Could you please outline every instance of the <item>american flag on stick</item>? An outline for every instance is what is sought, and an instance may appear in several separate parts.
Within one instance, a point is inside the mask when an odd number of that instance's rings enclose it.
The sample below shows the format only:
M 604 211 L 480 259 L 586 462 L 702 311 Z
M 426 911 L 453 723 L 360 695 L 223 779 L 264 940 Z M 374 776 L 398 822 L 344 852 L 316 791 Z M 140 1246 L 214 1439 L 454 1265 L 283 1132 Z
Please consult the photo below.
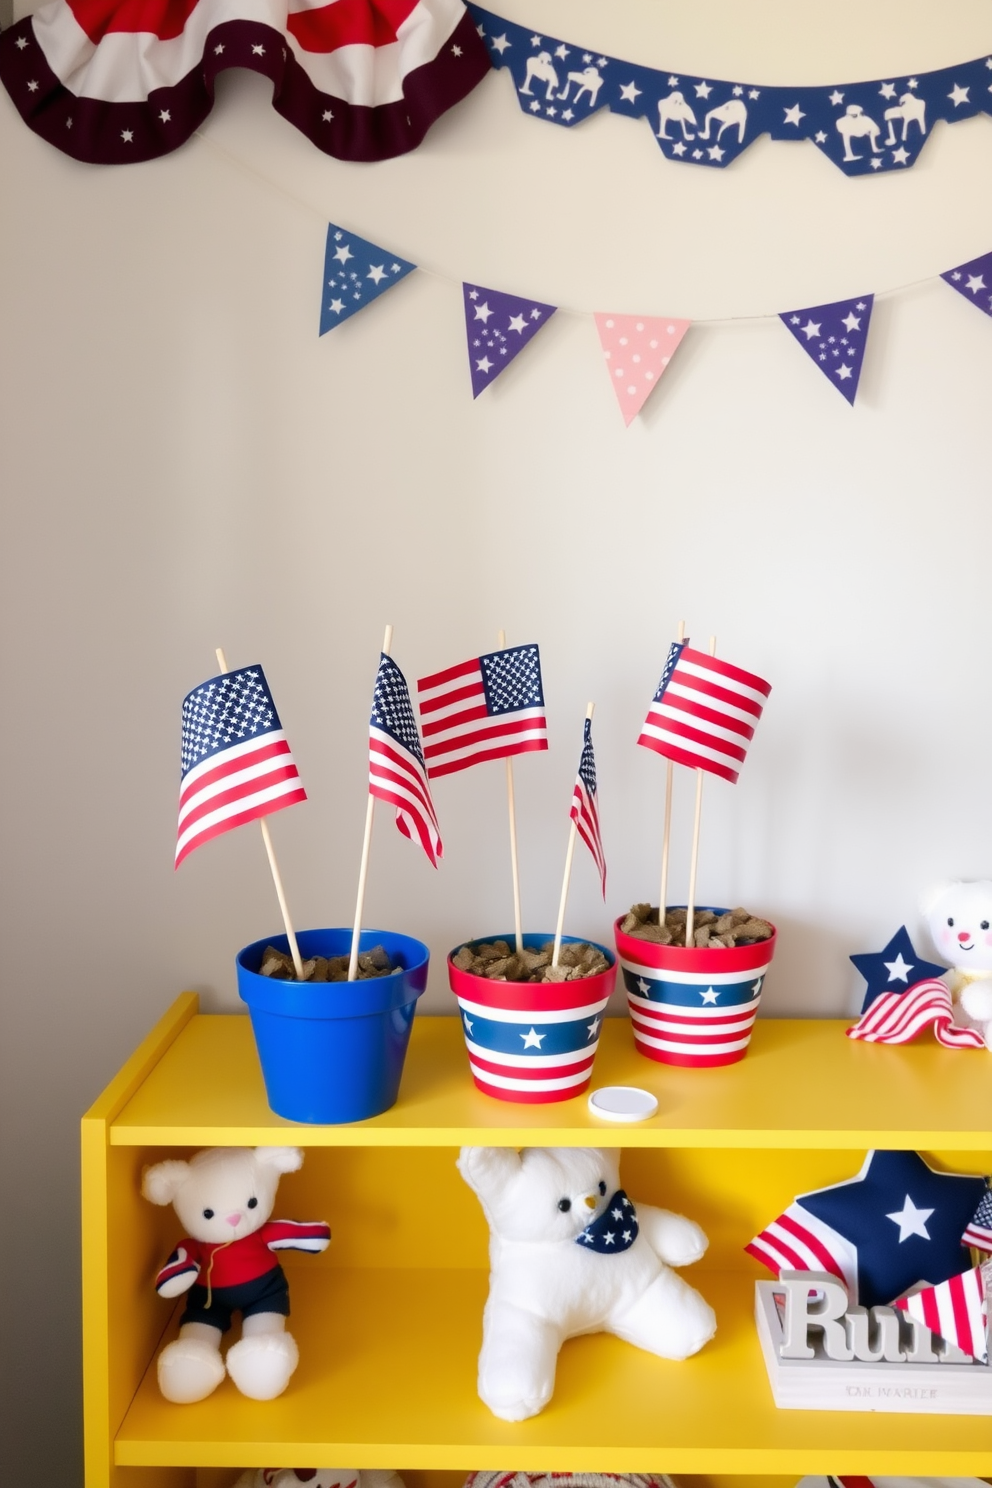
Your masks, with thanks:
M 570 816 L 575 823 L 578 833 L 591 852 L 600 876 L 604 901 L 606 896 L 606 864 L 601 838 L 598 808 L 598 793 L 595 761 L 591 731 L 591 719 L 587 717 L 584 723 L 584 742 L 573 793 Z
M 307 798 L 261 666 L 251 666 L 211 678 L 188 694 L 182 705 L 181 786 L 175 866 L 203 842 Z
M 992 1253 L 992 1189 L 988 1189 L 983 1196 L 976 1212 L 962 1236 L 962 1244 L 979 1250 Z
M 430 790 L 421 742 L 405 678 L 399 668 L 389 655 L 382 653 L 375 684 L 369 730 L 370 769 L 369 794 L 396 807 L 395 825 L 405 836 L 420 843 L 433 867 L 444 853 Z
M 673 642 L 661 678 L 637 743 L 676 763 L 709 771 L 735 784 L 771 687 L 766 681 L 719 658 L 690 648 L 686 642 Z
M 538 645 L 534 644 L 501 649 L 420 679 L 417 684 L 427 775 L 432 779 L 464 769 L 481 762 L 547 749 L 547 728 Z

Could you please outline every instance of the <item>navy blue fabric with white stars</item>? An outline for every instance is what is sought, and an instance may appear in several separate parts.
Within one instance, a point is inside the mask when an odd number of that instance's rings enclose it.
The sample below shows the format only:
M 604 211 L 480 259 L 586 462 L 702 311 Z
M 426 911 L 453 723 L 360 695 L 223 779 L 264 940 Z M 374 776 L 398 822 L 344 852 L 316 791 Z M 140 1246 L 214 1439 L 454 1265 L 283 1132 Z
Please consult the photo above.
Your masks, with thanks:
M 659 147 L 668 159 L 711 167 L 726 167 L 763 133 L 777 140 L 809 140 L 849 177 L 909 169 L 939 120 L 953 122 L 992 110 L 992 55 L 928 72 L 836 85 L 786 87 L 701 77 L 638 65 L 520 26 L 471 3 L 468 8 L 488 48 L 493 67 L 511 72 L 521 109 L 534 117 L 569 129 L 602 108 L 648 121 Z
M 586 1228 L 576 1239 L 576 1244 L 600 1254 L 617 1254 L 630 1248 L 636 1239 L 639 1231 L 635 1207 L 621 1188 L 615 1192 L 603 1213 Z
M 391 657 L 382 652 L 374 689 L 370 723 L 388 734 L 417 759 L 421 766 L 426 769 L 420 737 L 405 677 Z
M 369 304 L 414 270 L 416 265 L 363 238 L 331 223 L 327 231 L 319 335 L 324 334 Z
M 257 739 L 263 734 L 281 729 L 281 723 L 261 667 L 256 665 L 214 677 L 189 693 L 182 704 L 181 776 L 210 757 L 235 745 Z
M 656 702 L 661 701 L 680 656 L 689 642 L 686 640 L 681 642 L 672 642 L 654 698 Z
M 780 317 L 793 336 L 828 379 L 853 406 L 861 373 L 874 296 L 869 294 L 856 298 L 782 313 Z
M 539 649 L 536 644 L 527 644 L 483 655 L 479 659 L 485 695 L 487 713 L 491 716 L 544 705 Z

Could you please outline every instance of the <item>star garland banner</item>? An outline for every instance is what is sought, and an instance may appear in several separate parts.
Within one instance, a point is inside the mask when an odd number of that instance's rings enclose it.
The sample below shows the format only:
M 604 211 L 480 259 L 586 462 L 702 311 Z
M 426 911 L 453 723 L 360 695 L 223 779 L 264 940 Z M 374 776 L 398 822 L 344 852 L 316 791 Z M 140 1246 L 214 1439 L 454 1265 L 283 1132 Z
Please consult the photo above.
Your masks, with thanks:
M 941 278 L 984 313 L 992 318 L 992 251 L 941 274 Z
M 323 152 L 344 160 L 379 161 L 413 150 L 439 116 L 466 96 L 489 70 L 488 54 L 461 0 L 348 0 L 322 5 L 296 0 L 53 0 L 0 34 L 0 79 L 29 128 L 78 161 L 100 164 L 135 163 L 168 154 L 187 140 L 212 110 L 216 75 L 230 66 L 252 69 L 272 79 L 272 106 Z
M 472 3 L 468 7 L 489 50 L 494 68 L 510 71 L 521 108 L 536 118 L 570 129 L 603 107 L 629 117 L 646 119 L 665 157 L 697 165 L 726 167 L 763 133 L 777 140 L 810 140 L 849 177 L 910 168 L 939 119 L 950 122 L 992 112 L 992 56 L 909 76 L 814 87 L 783 87 L 701 77 L 633 64 L 521 26 Z
M 873 295 L 869 294 L 853 300 L 845 300 L 780 314 L 783 323 L 823 373 L 853 407 L 860 378 L 869 323 L 873 304 Z
M 692 322 L 682 319 L 597 313 L 594 317 L 611 380 L 626 426 L 630 426 L 666 368 Z
M 464 282 L 463 289 L 469 360 L 473 394 L 474 399 L 498 377 L 555 313 L 557 307 Z
M 362 309 L 416 269 L 416 265 L 355 234 L 350 233 L 332 223 L 328 225 L 325 253 L 324 278 L 319 334 L 322 335 Z

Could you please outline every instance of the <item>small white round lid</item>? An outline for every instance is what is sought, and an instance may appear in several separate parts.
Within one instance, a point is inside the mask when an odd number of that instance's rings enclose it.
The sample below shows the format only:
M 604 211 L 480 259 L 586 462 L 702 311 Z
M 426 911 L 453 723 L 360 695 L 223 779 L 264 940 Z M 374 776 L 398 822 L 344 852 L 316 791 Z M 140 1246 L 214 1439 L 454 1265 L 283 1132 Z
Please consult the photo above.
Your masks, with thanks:
M 608 1086 L 593 1090 L 588 1097 L 589 1110 L 596 1116 L 602 1119 L 617 1122 L 635 1122 L 647 1119 L 657 1112 L 658 1100 L 654 1095 L 642 1088 L 629 1086 Z

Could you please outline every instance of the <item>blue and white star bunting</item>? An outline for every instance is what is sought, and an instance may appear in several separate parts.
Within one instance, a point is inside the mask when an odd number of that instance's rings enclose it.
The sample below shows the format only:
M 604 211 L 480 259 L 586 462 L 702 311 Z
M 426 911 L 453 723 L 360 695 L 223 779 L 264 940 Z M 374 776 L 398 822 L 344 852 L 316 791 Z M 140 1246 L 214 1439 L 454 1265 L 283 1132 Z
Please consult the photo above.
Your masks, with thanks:
M 363 238 L 331 223 L 327 230 L 319 335 L 324 334 L 365 307 L 414 270 L 416 265 Z

